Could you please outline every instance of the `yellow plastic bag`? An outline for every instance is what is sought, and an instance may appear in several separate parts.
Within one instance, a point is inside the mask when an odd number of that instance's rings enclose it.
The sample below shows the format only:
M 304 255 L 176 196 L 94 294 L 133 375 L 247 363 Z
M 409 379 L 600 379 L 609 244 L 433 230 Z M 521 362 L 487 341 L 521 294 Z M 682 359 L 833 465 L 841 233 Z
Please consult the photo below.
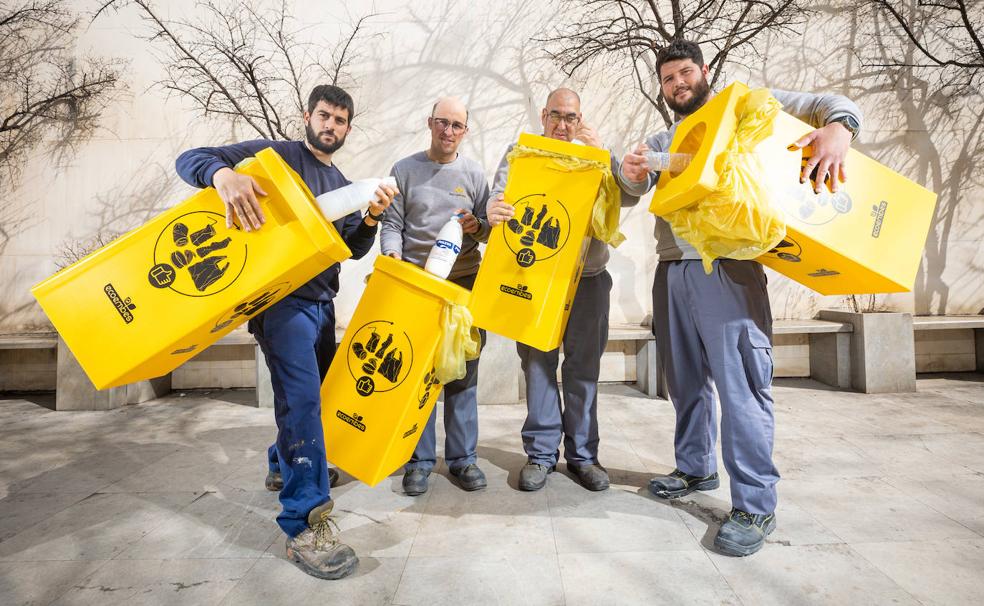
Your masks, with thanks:
M 472 315 L 466 306 L 450 303 L 446 303 L 442 312 L 442 323 L 443 331 L 437 347 L 434 366 L 437 380 L 444 385 L 464 377 L 466 373 L 466 362 L 476 359 L 480 352 L 481 337 L 479 331 L 472 324 Z
M 754 259 L 775 248 L 786 235 L 786 226 L 781 210 L 772 203 L 772 196 L 763 178 L 765 170 L 754 150 L 757 145 L 772 134 L 773 121 L 780 111 L 781 105 L 765 88 L 751 90 L 745 97 L 736 131 L 726 150 L 717 161 L 721 163 L 720 178 L 716 190 L 710 195 L 696 203 L 663 216 L 671 225 L 675 233 L 693 245 L 701 256 L 705 273 L 711 273 L 713 260 L 720 257 L 743 260 Z
M 564 169 L 570 171 L 599 170 L 604 174 L 592 210 L 592 218 L 590 226 L 591 236 L 614 247 L 619 246 L 626 238 L 619 232 L 618 225 L 621 201 L 620 189 L 608 163 L 574 157 L 516 144 L 506 157 L 510 164 L 514 158 L 535 156 L 551 158 Z

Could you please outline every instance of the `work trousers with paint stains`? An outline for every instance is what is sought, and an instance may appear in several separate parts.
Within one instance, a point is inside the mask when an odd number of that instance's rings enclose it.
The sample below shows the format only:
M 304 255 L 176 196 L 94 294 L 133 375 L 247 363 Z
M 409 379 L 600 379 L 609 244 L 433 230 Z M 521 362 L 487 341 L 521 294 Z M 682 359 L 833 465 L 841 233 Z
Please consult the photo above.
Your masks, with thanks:
M 284 482 L 280 495 L 282 510 L 276 520 L 287 535 L 294 537 L 307 528 L 307 516 L 310 510 L 330 500 L 330 489 L 321 417 L 320 393 L 321 385 L 336 349 L 334 305 L 332 301 L 316 301 L 288 295 L 249 322 L 249 329 L 261 347 L 270 372 L 274 396 L 274 411 L 278 432 L 276 442 L 271 448 L 270 457 L 271 471 L 278 467 Z

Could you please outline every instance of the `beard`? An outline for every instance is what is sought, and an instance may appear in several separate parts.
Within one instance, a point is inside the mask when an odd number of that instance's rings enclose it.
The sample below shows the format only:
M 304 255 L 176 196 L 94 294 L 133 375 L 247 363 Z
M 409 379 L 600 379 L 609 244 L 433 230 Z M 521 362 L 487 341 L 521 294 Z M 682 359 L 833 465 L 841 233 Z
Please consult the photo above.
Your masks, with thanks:
M 336 139 L 334 143 L 330 144 L 323 143 L 319 137 L 314 131 L 308 123 L 305 127 L 307 142 L 315 149 L 326 154 L 332 154 L 342 147 L 345 141 L 345 135 L 342 136 Z
M 690 115 L 702 106 L 707 100 L 710 95 L 710 87 L 706 78 L 703 78 L 691 88 L 692 95 L 689 100 L 681 104 L 677 104 L 673 98 L 664 96 L 667 106 L 676 113 L 683 116 Z

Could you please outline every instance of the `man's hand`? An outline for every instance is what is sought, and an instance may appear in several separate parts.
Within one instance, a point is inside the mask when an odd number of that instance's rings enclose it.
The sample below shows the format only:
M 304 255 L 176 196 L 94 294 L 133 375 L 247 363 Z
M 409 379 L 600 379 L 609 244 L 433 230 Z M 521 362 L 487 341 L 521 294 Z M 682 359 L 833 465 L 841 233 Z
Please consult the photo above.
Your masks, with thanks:
M 399 193 L 397 189 L 386 185 L 380 185 L 375 192 L 375 198 L 369 204 L 369 213 L 375 217 L 380 217 L 391 204 L 395 196 Z M 369 217 L 369 220 L 374 222 L 380 220 Z
M 247 231 L 258 230 L 265 221 L 265 218 L 256 196 L 264 196 L 268 195 L 251 176 L 240 174 L 225 166 L 213 175 L 213 185 L 225 205 L 226 221 L 226 228 L 232 228 L 234 219 L 238 217 L 241 225 Z
M 595 129 L 581 119 L 575 133 L 575 138 L 587 145 L 598 148 L 603 148 L 603 144 Z
M 470 211 L 460 208 L 455 210 L 455 214 L 460 215 L 458 220 L 462 227 L 463 234 L 476 234 L 479 230 L 479 221 Z
M 622 174 L 629 180 L 638 183 L 646 181 L 649 172 L 649 167 L 644 154 L 650 150 L 645 143 L 641 143 L 631 152 L 624 155 L 621 165 Z
M 490 199 L 487 208 L 487 218 L 491 227 L 507 221 L 513 218 L 515 211 L 513 207 L 504 201 L 504 195 L 501 192 Z
M 398 253 L 394 252 L 391 252 L 386 255 L 397 260 L 402 260 L 402 256 Z
M 831 123 L 808 134 L 793 144 L 795 148 L 802 149 L 809 146 L 809 150 L 804 150 L 804 157 L 809 157 L 800 176 L 800 183 L 806 182 L 816 167 L 817 171 L 814 183 L 814 192 L 819 193 L 824 182 L 829 178 L 829 187 L 832 192 L 837 192 L 839 188 L 839 183 L 847 180 L 846 163 L 846 158 L 852 138 L 851 132 L 839 123 Z

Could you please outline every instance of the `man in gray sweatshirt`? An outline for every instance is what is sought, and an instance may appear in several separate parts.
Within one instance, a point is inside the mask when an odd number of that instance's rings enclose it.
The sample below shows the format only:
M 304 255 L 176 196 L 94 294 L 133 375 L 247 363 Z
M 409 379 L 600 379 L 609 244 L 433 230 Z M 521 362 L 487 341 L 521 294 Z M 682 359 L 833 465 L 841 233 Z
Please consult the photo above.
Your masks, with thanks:
M 656 234 L 659 257 L 653 288 L 653 329 L 660 358 L 666 374 L 669 393 L 677 414 L 675 437 L 676 468 L 671 474 L 653 477 L 648 489 L 660 498 L 677 498 L 697 490 L 712 490 L 719 486 L 715 448 L 717 428 L 714 386 L 721 401 L 722 459 L 730 477 L 732 512 L 715 537 L 715 548 L 728 555 L 743 556 L 757 552 L 775 527 L 776 485 L 780 477 L 772 459 L 774 428 L 772 381 L 772 319 L 765 274 L 759 262 L 716 259 L 711 275 L 705 275 L 698 252 L 687 242 L 676 236 L 667 222 L 656 217 Z M 794 144 L 801 149 L 808 145 L 813 149 L 800 177 L 803 182 L 817 169 L 813 187 L 819 191 L 829 175 L 829 186 L 834 192 L 846 177 L 844 161 L 851 141 L 860 128 L 861 112 L 855 104 L 842 96 L 771 91 L 786 112 L 817 128 Z M 706 77 L 708 70 L 697 43 L 679 40 L 662 49 L 655 64 L 665 102 L 681 119 L 699 109 L 711 96 Z M 625 189 L 642 196 L 654 186 L 660 175 L 647 169 L 644 151 L 667 152 L 679 122 L 656 134 L 624 157 L 619 178 Z
M 525 377 L 528 414 L 521 433 L 528 460 L 520 472 L 519 489 L 534 492 L 543 487 L 558 461 L 562 440 L 568 469 L 586 489 L 597 491 L 609 488 L 609 477 L 598 457 L 599 436 L 597 410 L 597 389 L 601 357 L 606 347 L 612 278 L 606 270 L 609 253 L 607 244 L 592 238 L 589 243 L 582 275 L 575 294 L 563 340 L 564 361 L 561 368 L 563 392 L 563 401 L 556 380 L 560 348 L 546 352 L 518 342 L 517 347 Z M 544 136 L 564 141 L 577 141 L 599 148 L 603 146 L 595 130 L 583 121 L 578 94 L 569 89 L 560 88 L 549 94 L 541 115 Z M 512 219 L 514 208 L 505 202 L 503 197 L 509 170 L 507 158 L 511 145 L 496 171 L 488 213 L 490 224 L 494 225 Z M 630 206 L 638 203 L 638 197 L 622 193 L 621 206 Z M 612 154 L 612 171 L 618 173 L 618 163 Z
M 470 290 L 473 286 L 481 259 L 478 244 L 487 240 L 489 228 L 485 215 L 489 189 L 482 167 L 476 162 L 459 154 L 457 150 L 467 131 L 468 111 L 458 99 L 442 98 L 436 102 L 427 121 L 431 137 L 429 148 L 398 161 L 392 169 L 399 191 L 383 218 L 380 237 L 382 253 L 423 267 L 442 227 L 457 214 L 464 233 L 460 252 L 447 279 Z M 478 359 L 467 362 L 465 378 L 444 385 L 445 459 L 453 481 L 465 490 L 477 490 L 486 487 L 486 477 L 476 464 L 478 432 L 477 399 Z M 427 492 L 428 478 L 436 463 L 436 407 L 405 470 L 403 488 L 407 494 L 416 496 Z M 482 331 L 482 345 L 486 339 Z

